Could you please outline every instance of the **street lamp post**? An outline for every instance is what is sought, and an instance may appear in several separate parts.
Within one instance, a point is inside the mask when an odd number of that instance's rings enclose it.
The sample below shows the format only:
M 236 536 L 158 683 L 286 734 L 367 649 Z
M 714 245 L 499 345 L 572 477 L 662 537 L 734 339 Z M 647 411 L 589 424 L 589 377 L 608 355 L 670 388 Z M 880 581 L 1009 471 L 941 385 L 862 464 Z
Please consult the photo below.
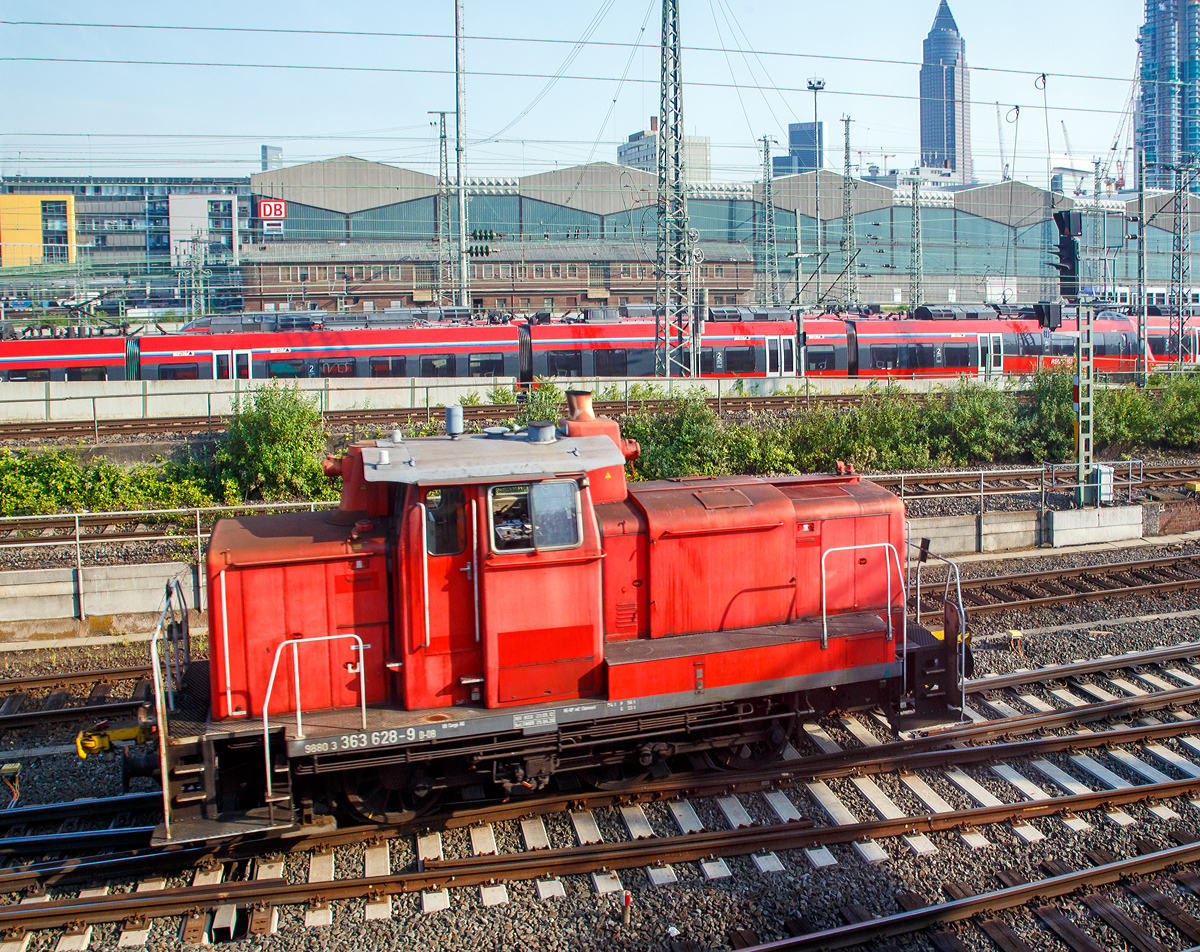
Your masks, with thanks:
M 823 244 L 822 227 L 820 212 L 820 169 L 822 162 L 821 138 L 819 129 L 818 116 L 817 94 L 825 88 L 825 80 L 816 76 L 808 79 L 807 88 L 813 92 L 814 108 L 813 135 L 814 139 L 815 207 L 817 269 L 815 281 L 815 298 L 819 305 L 821 298 L 821 277 Z

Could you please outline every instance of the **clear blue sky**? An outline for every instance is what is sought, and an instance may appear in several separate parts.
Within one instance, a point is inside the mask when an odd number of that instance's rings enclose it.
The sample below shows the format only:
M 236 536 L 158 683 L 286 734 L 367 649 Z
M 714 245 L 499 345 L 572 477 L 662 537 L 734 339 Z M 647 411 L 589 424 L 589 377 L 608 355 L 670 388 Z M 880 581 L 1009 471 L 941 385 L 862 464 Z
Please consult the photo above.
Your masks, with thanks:
M 6 174 L 244 174 L 257 170 L 260 143 L 280 145 L 288 164 L 347 153 L 436 173 L 437 141 L 427 110 L 454 109 L 453 0 L 415 2 L 207 1 L 199 4 L 62 0 L 54 4 L 0 0 L 7 55 L 0 64 L 4 98 L 0 152 Z M 828 82 L 819 107 L 827 126 L 827 165 L 841 168 L 842 115 L 850 114 L 853 153 L 905 169 L 916 161 L 918 146 L 917 74 L 922 42 L 936 13 L 937 0 L 789 0 L 681 0 L 687 132 L 711 136 L 715 181 L 757 178 L 760 160 L 755 139 L 768 133 L 785 143 L 787 122 L 812 118 L 806 78 L 818 74 Z M 467 135 L 477 142 L 508 128 L 498 139 L 470 147 L 468 175 L 508 177 L 594 159 L 614 161 L 616 144 L 656 115 L 660 0 L 486 0 L 467 0 Z M 972 66 L 972 146 L 979 178 L 994 181 L 1000 170 L 995 101 L 1009 120 L 1020 103 L 1019 121 L 1004 123 L 1005 150 L 1015 158 L 1015 177 L 1045 184 L 1048 145 L 1062 164 L 1064 121 L 1078 162 L 1109 154 L 1130 91 L 1142 5 L 1132 0 L 1050 4 L 1039 0 L 950 0 Z M 10 25 L 21 20 L 65 22 L 361 32 L 360 36 L 119 29 Z M 302 69 L 84 63 L 82 59 L 331 67 Z M 578 51 L 559 81 L 519 120 L 591 27 L 591 44 Z M 1048 114 L 1034 76 L 1046 71 Z M 1121 81 L 1069 78 L 1063 74 L 1114 77 Z M 14 57 L 50 58 L 59 62 L 13 61 Z M 430 38 L 403 38 L 386 33 L 429 34 Z

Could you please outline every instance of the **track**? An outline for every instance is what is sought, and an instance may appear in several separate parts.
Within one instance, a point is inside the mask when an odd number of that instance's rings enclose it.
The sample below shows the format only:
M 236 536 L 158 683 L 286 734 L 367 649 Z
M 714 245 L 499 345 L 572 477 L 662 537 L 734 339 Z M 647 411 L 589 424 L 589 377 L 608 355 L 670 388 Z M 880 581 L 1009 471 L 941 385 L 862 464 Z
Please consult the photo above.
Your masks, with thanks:
M 130 714 L 151 700 L 150 666 L 140 666 L 43 676 L 0 680 L 0 731 L 38 726 L 48 723 L 78 720 L 98 720 Z M 127 697 L 112 697 L 113 685 L 131 681 L 135 683 Z M 68 688 L 87 689 L 85 694 Z
M 390 918 L 393 895 L 416 894 L 423 907 L 470 887 L 494 898 L 505 883 L 534 880 L 550 896 L 563 875 L 590 875 L 596 889 L 619 888 L 625 870 L 673 881 L 675 865 L 697 862 L 715 878 L 731 874 L 722 857 L 746 856 L 761 876 L 783 867 L 777 851 L 826 856 L 830 845 L 861 852 L 881 840 L 903 838 L 914 843 L 931 834 L 977 836 L 1002 822 L 1017 831 L 1038 823 L 1047 831 L 1094 814 L 1093 824 L 1135 806 L 1157 810 L 1200 794 L 1200 719 L 1128 721 L 1141 713 L 1174 711 L 1200 700 L 1200 670 L 1181 661 L 1200 655 L 1200 644 L 1192 644 L 973 681 L 967 686 L 974 704 L 994 703 L 975 698 L 1035 683 L 1066 683 L 1086 695 L 1087 675 L 1115 671 L 1111 686 L 1139 679 L 1147 687 L 1110 700 L 1044 711 L 963 725 L 929 735 L 887 742 L 871 737 L 870 717 L 856 716 L 853 734 L 867 745 L 843 751 L 818 729 L 807 733 L 819 752 L 755 770 L 667 778 L 610 792 L 583 790 L 482 807 L 463 805 L 431 820 L 435 829 L 471 828 L 471 855 L 445 856 L 438 834 L 422 833 L 415 842 L 416 867 L 390 873 L 389 849 L 410 849 L 394 830 L 344 829 L 266 847 L 310 854 L 308 882 L 283 881 L 283 862 L 250 842 L 164 853 L 148 852 L 0 870 L 0 891 L 28 888 L 33 901 L 0 908 L 0 928 L 44 929 L 123 921 L 125 932 L 136 933 L 157 917 L 183 916 L 185 935 L 224 939 L 223 927 L 268 931 L 275 908 L 300 905 L 306 923 L 310 913 L 332 914 L 330 901 L 363 897 Z M 914 892 L 896 896 L 901 911 L 877 920 L 852 901 L 839 910 L 848 926 L 818 930 L 800 916 L 788 921 L 794 936 L 771 947 L 796 949 L 839 948 L 967 920 L 990 935 L 1011 928 L 998 914 L 1041 896 L 1034 912 L 1052 933 L 1065 922 L 1053 900 L 1085 886 L 1096 888 L 1200 859 L 1200 847 L 1185 827 L 1146 827 L 1144 856 L 1087 855 L 1092 868 L 1045 867 L 1046 878 L 1030 884 L 1018 868 L 990 868 L 971 884 L 942 883 L 948 902 L 932 904 Z M 1046 785 L 1036 766 L 1053 754 L 1068 752 L 1076 759 L 1115 757 L 1146 781 L 1114 787 L 1095 780 L 1056 793 L 951 809 L 860 819 L 852 816 L 819 826 L 802 813 L 805 794 L 837 778 L 860 785 L 876 774 L 906 783 L 919 772 L 961 775 L 964 768 L 1002 765 Z M 146 880 L 137 893 L 44 896 L 44 885 L 93 878 L 98 869 L 109 875 L 176 873 L 182 864 L 200 866 L 190 887 L 172 888 Z M 23 817 L 52 824 L 71 811 L 138 810 L 150 800 L 116 799 L 31 808 Z M 325 857 L 336 845 L 367 841 L 366 873 L 324 876 Z M 1186 924 L 1153 883 L 1131 882 L 1125 889 L 1177 928 Z M 490 824 L 519 821 L 525 849 L 496 851 Z M 551 843 L 541 816 L 558 812 L 570 818 L 578 844 Z M 606 808 L 621 819 L 628 836 L 599 835 L 594 812 Z M 54 837 L 26 852 L 11 829 L 0 844 L 16 854 L 58 847 Z M 675 817 L 675 831 L 652 828 L 642 807 Z M 726 819 L 713 825 L 698 799 L 709 797 Z M 729 938 L 735 949 L 758 941 L 752 933 L 734 929 Z M 83 846 L 111 849 L 124 840 L 117 835 Z M 1190 758 L 1171 754 L 1180 741 L 1190 745 Z M 996 874 L 1001 888 L 989 888 L 989 875 Z M 1083 724 L 1094 725 L 1091 732 L 1074 733 Z M 1191 890 L 1200 879 L 1179 880 Z M 254 857 L 253 875 L 242 864 Z
M 1027 610 L 1061 604 L 1108 598 L 1121 598 L 1200 589 L 1200 553 L 1140 561 L 1047 570 L 1031 573 L 965 579 L 961 583 L 963 602 L 969 616 Z M 920 620 L 932 619 L 940 615 L 945 585 L 943 581 L 922 584 Z M 910 610 L 915 608 L 916 593 L 910 596 Z
M 1064 477 L 1065 466 L 1060 465 L 1058 475 L 1052 479 L 1048 472 L 1040 468 L 1013 469 L 1009 470 L 892 475 L 869 475 L 872 481 L 891 490 L 906 499 L 989 496 L 1021 493 L 1036 494 L 1045 491 L 1066 491 L 1074 488 L 1073 474 Z M 1133 468 L 1133 482 L 1135 491 L 1170 489 L 1200 482 L 1200 465 L 1158 465 L 1139 467 L 1135 464 Z M 1118 496 L 1124 493 L 1127 475 L 1124 464 L 1117 463 Z
M 126 436 L 215 434 L 224 430 L 230 419 L 228 415 L 213 414 L 208 416 L 15 422 L 0 424 L 0 439 L 20 440 L 89 439 Z M 871 394 L 860 391 L 846 394 L 803 393 L 765 396 L 720 394 L 706 398 L 707 405 L 721 415 L 790 412 L 813 407 L 842 408 L 860 406 Z M 372 428 L 440 421 L 442 409 L 439 405 L 403 408 L 328 411 L 322 414 L 331 427 L 343 429 Z M 674 405 L 671 399 L 634 399 L 595 400 L 594 409 L 600 415 L 619 416 L 634 413 L 657 413 L 669 410 Z M 513 419 L 522 408 L 519 404 L 463 405 L 464 421 L 469 422 L 502 422 Z M 906 397 L 921 402 L 928 400 L 928 393 L 910 392 Z M 648 377 L 646 385 L 658 385 L 656 380 Z M 797 377 L 795 387 L 801 386 L 803 380 Z M 1030 399 L 1018 394 L 1018 400 Z
M 214 414 L 206 417 L 175 417 L 98 420 L 13 422 L 0 424 L 0 439 L 24 440 L 77 439 L 165 434 L 213 434 L 224 430 L 232 417 Z M 711 396 L 706 402 L 721 414 L 789 411 L 809 406 L 846 407 L 861 405 L 865 397 L 860 393 L 769 396 Z M 336 428 L 363 428 L 420 423 L 441 420 L 441 406 L 329 411 L 322 414 L 329 425 Z M 598 400 L 593 404 L 597 413 L 608 415 L 663 412 L 673 405 L 670 399 L 633 399 L 626 400 Z M 480 423 L 512 420 L 522 408 L 519 404 L 463 406 L 464 421 Z M 923 400 L 926 395 L 913 393 L 914 399 Z

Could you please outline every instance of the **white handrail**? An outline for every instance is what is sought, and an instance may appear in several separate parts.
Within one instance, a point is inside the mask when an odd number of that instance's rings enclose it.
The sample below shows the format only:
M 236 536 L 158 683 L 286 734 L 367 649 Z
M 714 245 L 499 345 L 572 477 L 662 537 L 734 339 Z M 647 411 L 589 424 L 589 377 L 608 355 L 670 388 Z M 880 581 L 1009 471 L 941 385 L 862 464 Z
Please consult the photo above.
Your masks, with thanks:
M 288 645 L 293 648 L 294 695 L 297 737 L 303 739 L 298 656 L 298 646 L 305 643 L 326 642 L 351 638 L 355 643 L 354 647 L 358 652 L 358 662 L 356 668 L 350 671 L 359 675 L 360 690 L 361 727 L 364 731 L 367 726 L 365 697 L 365 647 L 360 636 L 353 633 L 338 634 L 289 639 L 282 642 L 276 648 L 263 705 L 263 726 L 264 758 L 266 769 L 266 791 L 268 799 L 273 796 L 272 767 L 269 745 L 269 706 L 281 653 Z
M 959 664 L 958 669 L 961 692 L 960 709 L 965 717 L 966 645 L 966 614 L 962 599 L 960 571 L 956 562 L 926 550 L 926 555 L 938 559 L 951 567 L 955 582 L 960 623 L 961 627 L 957 649 L 959 656 Z M 918 560 L 915 576 L 915 621 L 920 625 L 921 613 L 921 582 L 920 582 L 922 562 Z M 949 601 L 950 574 L 948 571 L 943 598 L 943 604 Z M 921 548 L 910 540 L 909 545 L 917 549 Z
M 170 780 L 167 748 L 168 732 L 167 709 L 174 710 L 174 694 L 169 677 L 165 677 L 160 667 L 159 647 L 162 642 L 164 622 L 170 612 L 173 620 L 171 586 L 174 581 L 179 594 L 182 609 L 186 618 L 187 607 L 177 580 L 171 580 L 165 586 L 165 603 L 151 638 L 150 656 L 155 704 L 155 712 L 163 807 L 164 836 L 170 840 Z M 176 674 L 180 673 L 176 651 Z
M 891 581 L 891 557 L 895 556 L 897 568 L 897 578 L 901 591 L 903 611 L 903 640 L 902 649 L 906 654 L 907 642 L 907 607 L 905 582 L 902 576 L 902 566 L 894 545 L 887 542 L 881 542 L 829 548 L 822 554 L 821 563 L 822 609 L 822 634 L 821 647 L 823 651 L 828 648 L 827 590 L 826 559 L 831 553 L 843 551 L 856 551 L 877 548 L 884 548 L 887 567 L 887 641 L 893 640 Z

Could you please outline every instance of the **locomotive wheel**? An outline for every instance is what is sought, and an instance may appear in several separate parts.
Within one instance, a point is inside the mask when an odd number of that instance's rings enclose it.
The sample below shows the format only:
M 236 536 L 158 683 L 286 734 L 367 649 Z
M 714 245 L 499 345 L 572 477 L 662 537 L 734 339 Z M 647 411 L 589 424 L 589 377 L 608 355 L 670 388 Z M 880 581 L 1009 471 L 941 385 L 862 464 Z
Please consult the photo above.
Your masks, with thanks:
M 410 822 L 434 807 L 440 798 L 433 793 L 418 797 L 414 792 L 416 774 L 409 765 L 389 765 L 376 768 L 365 768 L 349 772 L 343 776 L 343 797 L 346 807 L 362 822 L 380 824 L 400 824 Z

